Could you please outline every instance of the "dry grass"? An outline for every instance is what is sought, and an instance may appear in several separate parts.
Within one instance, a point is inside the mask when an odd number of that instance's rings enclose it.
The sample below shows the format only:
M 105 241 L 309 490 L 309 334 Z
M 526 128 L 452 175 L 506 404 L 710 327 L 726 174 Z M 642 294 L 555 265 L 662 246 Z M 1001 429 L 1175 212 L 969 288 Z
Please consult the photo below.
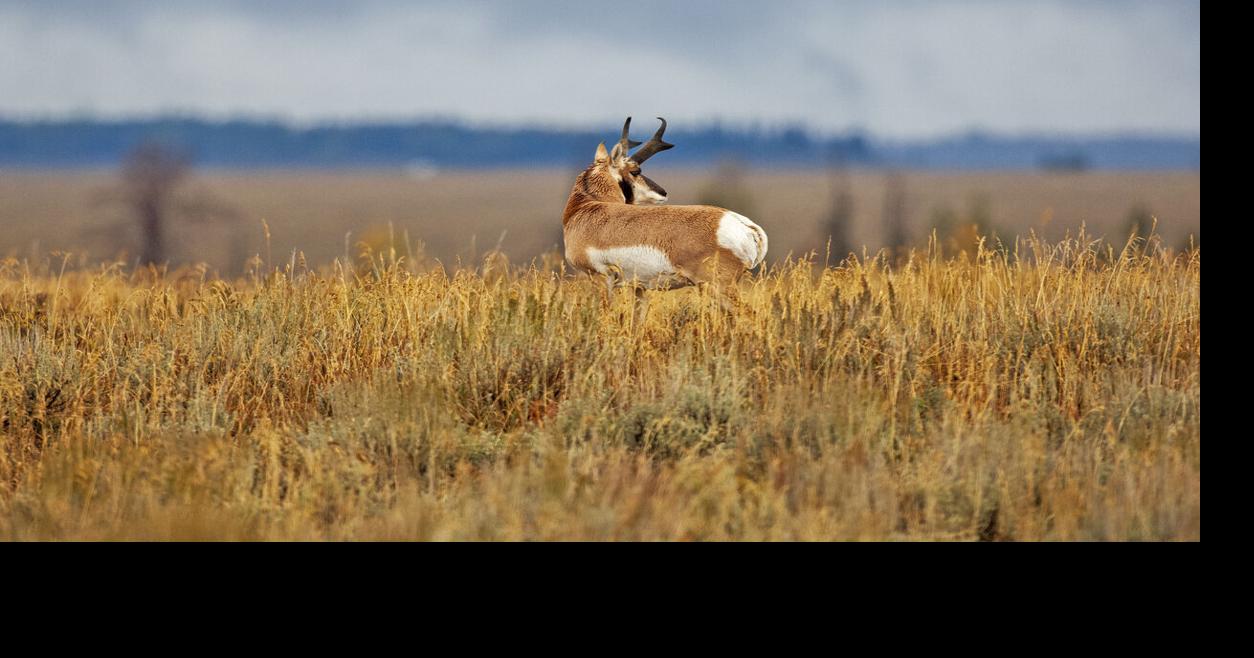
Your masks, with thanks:
M 1047 246 L 1036 241 L 948 261 L 924 253 L 897 267 L 875 260 L 824 269 L 804 263 L 780 265 L 744 284 L 745 314 L 727 318 L 712 298 L 694 290 L 655 295 L 646 321 L 634 325 L 629 292 L 602 308 L 599 282 L 561 276 L 549 265 L 504 270 L 496 260 L 475 272 L 416 271 L 388 258 L 366 273 L 289 267 L 261 279 L 224 282 L 187 271 L 171 276 L 41 269 L 11 260 L 0 269 L 0 537 L 8 539 L 1015 539 L 1200 539 L 1200 254 L 1174 255 L 1138 244 L 1115 253 L 1081 240 Z

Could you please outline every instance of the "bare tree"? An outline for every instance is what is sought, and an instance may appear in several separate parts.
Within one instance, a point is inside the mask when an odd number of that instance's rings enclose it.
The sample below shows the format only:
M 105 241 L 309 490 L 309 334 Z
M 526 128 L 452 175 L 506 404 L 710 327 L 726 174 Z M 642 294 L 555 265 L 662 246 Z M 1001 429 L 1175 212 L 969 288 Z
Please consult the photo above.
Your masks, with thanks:
M 749 217 L 757 217 L 755 204 L 750 191 L 751 186 L 745 182 L 747 168 L 740 160 L 728 159 L 720 163 L 713 178 L 700 190 L 698 203 L 702 205 L 718 206 Z
M 1124 225 L 1124 235 L 1117 237 L 1121 239 L 1134 235 L 1144 239 L 1151 235 L 1155 227 L 1155 217 L 1148 207 L 1142 203 L 1138 203 L 1128 210 Z
M 191 161 L 185 152 L 157 142 L 145 142 L 134 148 L 122 163 L 120 185 L 105 196 L 106 200 L 123 204 L 134 222 L 140 239 L 139 264 L 144 265 L 165 263 L 169 257 L 169 245 L 168 234 L 175 219 L 202 222 L 214 220 L 237 220 L 239 213 L 222 203 L 207 191 L 186 189 L 191 173 Z
M 886 247 L 894 258 L 899 258 L 903 256 L 910 242 L 906 221 L 907 207 L 907 197 L 905 179 L 901 172 L 891 171 L 887 174 L 883 216 L 884 238 Z
M 842 261 L 853 249 L 852 241 L 850 235 L 853 223 L 854 201 L 850 188 L 847 172 L 841 161 L 832 164 L 830 169 L 831 187 L 831 203 L 823 227 L 828 237 L 830 254 L 835 256 L 838 261 Z
M 125 199 L 132 209 L 139 228 L 142 242 L 140 261 L 143 265 L 163 263 L 166 259 L 166 242 L 167 216 L 170 211 L 171 197 L 187 176 L 190 168 L 189 160 L 184 153 L 153 142 L 140 145 L 129 154 L 123 164 L 122 173 Z

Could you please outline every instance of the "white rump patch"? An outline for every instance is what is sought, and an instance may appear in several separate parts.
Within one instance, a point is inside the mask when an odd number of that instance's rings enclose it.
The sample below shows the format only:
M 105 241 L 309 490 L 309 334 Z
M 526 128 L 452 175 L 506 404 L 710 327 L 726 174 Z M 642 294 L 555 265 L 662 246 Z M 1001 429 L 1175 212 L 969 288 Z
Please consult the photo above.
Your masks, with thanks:
M 717 231 L 717 238 L 719 245 L 728 250 L 740 260 L 746 268 L 751 269 L 762 263 L 767 252 L 768 242 L 765 232 L 757 225 L 746 217 L 727 210 L 721 217 Z
M 588 261 L 597 272 L 605 274 L 617 269 L 624 281 L 634 280 L 647 285 L 655 280 L 669 277 L 675 273 L 675 267 L 663 251 L 655 247 L 643 245 L 600 249 L 588 246 L 586 253 Z

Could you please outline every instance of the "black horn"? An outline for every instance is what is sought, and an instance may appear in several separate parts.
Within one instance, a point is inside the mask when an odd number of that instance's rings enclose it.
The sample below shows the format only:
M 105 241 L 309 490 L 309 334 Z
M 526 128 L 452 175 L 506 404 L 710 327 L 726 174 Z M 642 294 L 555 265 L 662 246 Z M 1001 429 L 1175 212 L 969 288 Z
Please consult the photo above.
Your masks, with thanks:
M 629 137 L 629 130 L 631 122 L 631 117 L 627 117 L 623 127 L 621 137 L 619 143 L 621 152 L 625 158 L 631 149 L 640 145 L 642 142 L 631 140 Z
M 674 145 L 663 141 L 662 138 L 667 126 L 666 120 L 661 117 L 657 117 L 662 124 L 652 137 L 641 148 L 631 155 L 631 159 L 638 163 L 642 163 L 652 156 L 657 153 L 674 147 Z

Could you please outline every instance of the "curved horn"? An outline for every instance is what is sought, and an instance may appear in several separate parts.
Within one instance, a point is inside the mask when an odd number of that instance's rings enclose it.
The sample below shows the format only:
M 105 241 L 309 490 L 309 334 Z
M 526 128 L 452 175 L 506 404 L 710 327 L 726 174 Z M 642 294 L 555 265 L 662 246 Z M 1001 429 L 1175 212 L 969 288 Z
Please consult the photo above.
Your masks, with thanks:
M 631 149 L 642 144 L 640 142 L 629 139 L 629 130 L 631 122 L 631 116 L 627 117 L 623 127 L 621 137 L 619 141 L 620 149 L 625 158 Z
M 674 147 L 674 145 L 663 141 L 662 138 L 667 126 L 666 120 L 661 117 L 657 117 L 662 124 L 652 137 L 641 148 L 630 156 L 637 164 L 642 163 L 653 155 L 657 153 Z

